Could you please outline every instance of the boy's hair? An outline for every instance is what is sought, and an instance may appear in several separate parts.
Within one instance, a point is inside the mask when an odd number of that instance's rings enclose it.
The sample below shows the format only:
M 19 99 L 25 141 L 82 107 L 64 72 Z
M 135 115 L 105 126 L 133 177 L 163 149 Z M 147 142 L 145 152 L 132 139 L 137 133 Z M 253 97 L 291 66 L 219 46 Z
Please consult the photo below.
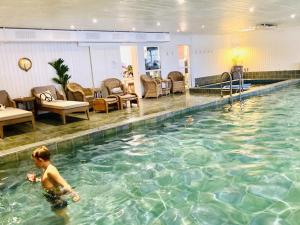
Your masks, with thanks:
M 46 146 L 42 146 L 38 148 L 33 151 L 32 156 L 33 158 L 46 160 L 50 160 L 50 154 L 51 156 L 50 152 Z

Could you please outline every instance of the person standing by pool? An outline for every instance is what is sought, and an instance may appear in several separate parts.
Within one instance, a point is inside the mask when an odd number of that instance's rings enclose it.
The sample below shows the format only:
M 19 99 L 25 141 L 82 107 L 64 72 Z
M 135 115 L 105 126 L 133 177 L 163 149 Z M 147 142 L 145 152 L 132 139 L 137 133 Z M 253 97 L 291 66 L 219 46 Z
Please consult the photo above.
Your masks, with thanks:
M 80 197 L 71 187 L 60 174 L 56 167 L 51 163 L 50 158 L 50 152 L 47 147 L 42 146 L 34 150 L 32 154 L 32 158 L 35 164 L 38 168 L 42 169 L 42 173 L 41 178 L 37 178 L 34 173 L 27 173 L 27 179 L 32 182 L 41 182 L 42 186 L 45 191 L 44 196 L 46 197 L 47 201 L 51 203 L 51 207 L 55 212 L 57 214 L 65 218 L 65 213 L 61 211 L 66 208 L 68 204 L 66 200 L 61 197 L 64 195 L 69 194 L 74 202 L 78 202 L 80 199 Z

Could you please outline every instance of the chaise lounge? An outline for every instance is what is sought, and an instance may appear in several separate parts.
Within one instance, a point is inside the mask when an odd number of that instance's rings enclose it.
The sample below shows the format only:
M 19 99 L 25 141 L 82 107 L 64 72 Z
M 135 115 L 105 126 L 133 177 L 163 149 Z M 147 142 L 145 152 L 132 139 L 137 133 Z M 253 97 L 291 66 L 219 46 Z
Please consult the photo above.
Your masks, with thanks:
M 19 123 L 28 122 L 28 121 L 32 122 L 33 129 L 35 129 L 35 121 L 32 112 L 21 109 L 16 108 L 16 105 L 14 101 L 9 97 L 8 93 L 4 90 L 0 90 L 0 104 L 1 104 L 6 107 L 5 108 L 1 108 L 0 113 L 0 138 L 4 139 L 4 134 L 3 127 L 7 125 L 10 125 Z
M 37 87 L 32 88 L 32 95 L 36 98 L 37 106 L 38 110 L 45 111 L 47 111 L 59 114 L 62 118 L 63 124 L 66 124 L 66 115 L 76 112 L 82 112 L 86 113 L 87 117 L 88 120 L 89 118 L 89 103 L 87 102 L 71 101 L 64 100 L 64 96 L 58 92 L 54 85 L 50 85 L 49 86 L 45 86 Z M 46 92 L 51 93 L 52 100 L 48 101 L 41 98 L 41 94 Z

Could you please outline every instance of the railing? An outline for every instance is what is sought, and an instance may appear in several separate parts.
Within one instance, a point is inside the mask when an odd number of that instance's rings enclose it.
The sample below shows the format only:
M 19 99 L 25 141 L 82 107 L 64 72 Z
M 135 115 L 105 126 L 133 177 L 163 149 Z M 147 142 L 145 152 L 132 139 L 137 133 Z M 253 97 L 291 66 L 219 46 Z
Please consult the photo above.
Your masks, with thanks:
M 221 76 L 221 84 L 220 82 L 221 88 L 221 97 L 223 97 L 223 80 L 225 77 L 229 77 L 230 81 L 230 102 L 231 106 L 233 102 L 232 95 L 232 76 L 231 74 L 227 72 L 223 72 Z

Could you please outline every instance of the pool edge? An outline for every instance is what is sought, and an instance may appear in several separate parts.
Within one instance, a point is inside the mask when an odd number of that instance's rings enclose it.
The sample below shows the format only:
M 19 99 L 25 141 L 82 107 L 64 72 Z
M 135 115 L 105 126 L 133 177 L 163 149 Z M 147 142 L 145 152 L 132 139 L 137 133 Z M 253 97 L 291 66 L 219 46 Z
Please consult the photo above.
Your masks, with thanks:
M 57 153 L 69 149 L 73 149 L 78 146 L 87 144 L 91 144 L 109 137 L 118 135 L 121 133 L 143 126 L 147 126 L 150 124 L 157 124 L 169 118 L 198 110 L 203 110 L 211 108 L 216 108 L 224 105 L 229 102 L 229 96 L 204 103 L 191 106 L 187 106 L 180 109 L 163 111 L 137 118 L 112 124 L 105 125 L 100 127 L 78 132 L 47 140 L 25 145 L 1 151 L 0 154 L 0 165 L 5 163 L 18 161 L 29 158 L 33 150 L 39 146 L 44 145 L 48 147 L 52 151 Z M 256 88 L 255 90 L 251 90 L 242 93 L 242 98 L 247 99 L 255 96 L 259 96 L 274 92 L 288 86 L 300 83 L 300 79 L 293 79 L 271 84 Z M 233 100 L 239 100 L 239 94 L 233 94 Z

